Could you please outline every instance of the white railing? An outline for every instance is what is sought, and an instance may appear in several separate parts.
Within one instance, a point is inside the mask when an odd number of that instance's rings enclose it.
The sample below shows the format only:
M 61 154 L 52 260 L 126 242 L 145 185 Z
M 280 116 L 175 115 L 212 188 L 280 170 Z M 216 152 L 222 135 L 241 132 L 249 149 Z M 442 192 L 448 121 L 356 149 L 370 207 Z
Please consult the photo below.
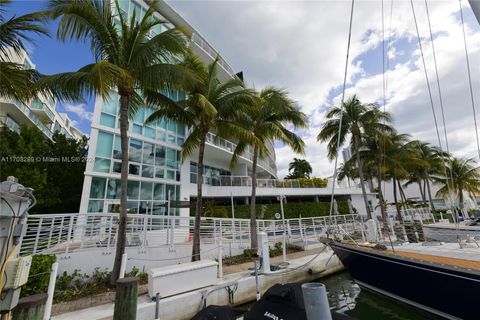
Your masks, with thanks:
M 210 44 L 199 35 L 195 33 L 192 33 L 191 40 L 204 50 L 212 59 L 215 59 L 218 53 Z M 234 72 L 232 67 L 221 57 L 220 57 L 218 62 L 230 75 L 234 76 Z
M 429 207 L 426 207 L 422 208 L 403 208 L 400 210 L 401 216 L 402 214 L 403 221 L 419 221 L 423 223 L 425 221 L 431 221 L 435 222 L 435 218 L 431 211 Z M 395 208 L 388 208 L 387 211 L 388 216 L 397 219 L 397 212 Z
M 327 188 L 327 185 L 318 182 L 306 180 L 300 180 L 288 179 L 284 180 L 270 179 L 257 179 L 257 188 Z M 252 187 L 252 178 L 248 176 L 226 176 L 221 175 L 217 176 L 212 176 L 210 177 L 204 176 L 204 183 L 213 186 L 218 186 L 222 187 L 226 186 L 231 187 Z
M 77 214 L 59 214 L 29 215 L 27 222 L 28 226 L 21 248 L 21 254 L 60 253 L 67 253 L 73 250 L 86 250 L 94 248 L 110 249 L 115 246 L 118 228 L 118 214 L 98 213 Z M 194 228 L 194 217 L 165 216 L 140 214 L 130 214 L 127 219 L 127 238 L 126 245 L 130 247 L 146 247 L 171 246 L 190 243 Z M 285 219 L 285 228 L 282 220 L 257 220 L 258 230 L 266 232 L 271 243 L 282 242 L 284 229 L 289 242 L 304 241 L 326 235 L 328 226 L 335 224 L 341 225 L 343 229 L 352 232 L 356 230 L 361 230 L 362 217 L 355 214 L 327 216 L 293 219 Z M 245 248 L 250 246 L 250 228 L 248 219 L 214 218 L 201 217 L 200 233 L 201 243 L 235 243 Z

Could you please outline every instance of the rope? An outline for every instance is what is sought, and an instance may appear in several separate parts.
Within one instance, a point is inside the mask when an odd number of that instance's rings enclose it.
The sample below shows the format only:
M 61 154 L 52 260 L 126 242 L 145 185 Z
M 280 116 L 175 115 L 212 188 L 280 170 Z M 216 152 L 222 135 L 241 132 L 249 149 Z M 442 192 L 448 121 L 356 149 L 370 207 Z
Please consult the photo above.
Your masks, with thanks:
M 439 131 L 438 124 L 435 109 L 433 101 L 431 89 L 427 71 L 426 66 L 423 48 L 421 41 L 415 10 L 413 0 L 410 0 L 416 30 L 419 47 L 421 54 L 422 61 L 425 77 L 429 95 L 430 103 L 434 120 L 434 121 L 439 147 L 442 152 L 443 150 Z M 447 186 L 448 184 L 448 178 L 447 169 L 445 164 L 444 157 L 441 157 L 442 165 L 444 169 L 445 176 L 447 179 Z M 450 195 L 452 204 L 453 206 L 454 199 L 451 193 L 450 187 L 448 187 L 450 191 Z
M 474 98 L 472 84 L 471 76 L 470 67 L 466 37 L 464 22 L 463 12 L 461 0 L 459 0 L 460 12 L 463 35 L 465 52 L 466 61 L 467 65 L 467 69 L 469 81 L 469 85 L 472 107 L 473 115 L 475 128 L 477 147 L 478 154 L 480 160 L 480 146 L 478 130 L 477 123 L 476 115 Z
M 291 273 L 306 266 L 315 260 L 328 246 L 327 245 L 323 245 L 325 246 L 314 256 L 308 261 L 305 263 L 301 265 L 294 268 L 292 268 L 286 269 L 286 271 L 275 273 L 265 273 L 262 275 L 267 276 L 278 276 Z
M 355 0 L 352 0 L 351 5 L 350 19 L 349 26 L 349 30 L 347 46 L 346 59 L 345 66 L 343 83 L 341 105 L 340 107 L 342 110 L 344 101 L 346 88 L 347 75 L 348 71 L 349 55 L 351 42 L 352 26 L 354 8 L 354 4 Z M 332 182 L 332 191 L 331 198 L 329 215 L 332 216 L 333 210 L 333 204 L 335 192 L 335 185 L 337 178 L 337 173 L 338 157 L 340 146 L 340 139 L 342 130 L 343 112 L 340 112 L 339 126 L 339 130 L 337 142 L 336 157 L 335 156 L 334 172 Z M 370 208 L 366 208 L 367 212 Z M 360 182 L 363 183 L 363 181 Z

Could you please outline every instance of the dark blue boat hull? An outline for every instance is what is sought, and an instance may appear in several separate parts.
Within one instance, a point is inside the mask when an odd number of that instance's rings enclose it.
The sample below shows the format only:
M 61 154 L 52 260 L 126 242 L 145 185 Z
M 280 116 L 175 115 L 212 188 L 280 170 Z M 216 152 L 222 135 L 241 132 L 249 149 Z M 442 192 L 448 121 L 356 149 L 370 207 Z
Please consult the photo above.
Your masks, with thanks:
M 479 270 L 472 270 L 451 267 L 435 263 L 425 262 L 397 256 L 369 249 L 338 243 L 330 244 L 335 253 L 358 284 L 362 286 L 401 301 L 448 319 L 455 319 L 476 320 L 480 319 L 480 274 Z

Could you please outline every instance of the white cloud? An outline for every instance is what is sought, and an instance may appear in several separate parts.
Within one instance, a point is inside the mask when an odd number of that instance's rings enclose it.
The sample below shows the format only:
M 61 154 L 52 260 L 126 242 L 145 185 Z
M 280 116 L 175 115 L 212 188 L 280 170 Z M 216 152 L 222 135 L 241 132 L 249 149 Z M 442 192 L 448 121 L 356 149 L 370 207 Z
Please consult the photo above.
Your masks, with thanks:
M 263 1 L 257 2 L 201 1 L 171 2 L 174 7 L 215 46 L 236 71 L 243 70 L 247 81 L 258 89 L 266 85 L 272 85 L 286 88 L 309 116 L 311 129 L 303 135 L 307 146 L 306 159 L 312 164 L 314 176 L 330 176 L 333 171 L 333 164 L 326 159 L 326 145 L 316 142 L 316 136 L 330 102 L 329 98 L 334 92 L 333 103 L 340 102 L 339 89 L 342 85 L 350 7 L 350 1 Z M 411 134 L 416 139 L 421 139 L 437 144 L 436 135 L 411 9 L 409 1 L 394 1 L 392 28 L 392 46 L 389 52 L 391 69 L 388 74 L 387 110 L 393 113 L 397 130 Z M 458 1 L 428 1 L 435 44 L 451 151 L 460 156 L 477 156 L 463 45 L 463 38 L 458 12 L 459 8 Z M 369 69 L 381 70 L 381 32 L 381 1 L 357 1 L 355 5 L 348 82 L 347 96 L 357 93 L 364 102 L 378 102 L 382 96 L 382 74 Z M 467 37 L 475 98 L 477 105 L 477 115 L 480 121 L 480 29 L 466 1 L 462 2 L 467 23 Z M 441 121 L 437 89 L 424 2 L 416 0 L 414 3 L 424 48 L 430 82 L 439 125 Z M 295 156 L 285 147 L 277 148 L 277 163 L 279 176 L 283 177 L 288 172 L 288 164 Z M 385 26 L 389 26 L 390 2 L 385 2 Z
M 86 121 L 91 122 L 93 118 L 93 112 L 88 111 L 87 108 L 86 104 L 70 105 L 68 104 L 64 106 L 64 107 L 67 112 L 75 114 L 80 120 L 81 121 Z

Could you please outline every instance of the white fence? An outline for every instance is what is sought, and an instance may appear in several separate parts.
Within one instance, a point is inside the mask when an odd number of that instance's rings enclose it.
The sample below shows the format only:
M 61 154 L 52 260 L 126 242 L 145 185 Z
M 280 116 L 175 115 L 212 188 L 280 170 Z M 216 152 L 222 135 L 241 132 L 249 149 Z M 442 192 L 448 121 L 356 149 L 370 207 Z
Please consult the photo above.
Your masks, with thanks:
M 98 213 L 77 214 L 60 214 L 30 215 L 27 220 L 28 226 L 21 248 L 21 254 L 58 253 L 67 253 L 74 250 L 84 250 L 90 248 L 104 248 L 108 249 L 115 246 L 118 227 L 118 214 Z M 127 247 L 148 247 L 171 246 L 190 243 L 194 227 L 194 217 L 170 217 L 140 214 L 132 214 L 127 217 Z M 284 229 L 289 242 L 305 241 L 326 235 L 327 229 L 330 225 L 339 225 L 348 232 L 353 232 L 361 229 L 363 217 L 355 214 L 350 215 L 326 216 L 295 219 L 275 220 L 257 220 L 257 230 L 267 232 L 271 243 L 282 242 Z M 206 218 L 202 217 L 200 227 L 201 243 L 235 243 L 243 247 L 249 247 L 250 241 L 250 228 L 248 219 L 215 218 Z

